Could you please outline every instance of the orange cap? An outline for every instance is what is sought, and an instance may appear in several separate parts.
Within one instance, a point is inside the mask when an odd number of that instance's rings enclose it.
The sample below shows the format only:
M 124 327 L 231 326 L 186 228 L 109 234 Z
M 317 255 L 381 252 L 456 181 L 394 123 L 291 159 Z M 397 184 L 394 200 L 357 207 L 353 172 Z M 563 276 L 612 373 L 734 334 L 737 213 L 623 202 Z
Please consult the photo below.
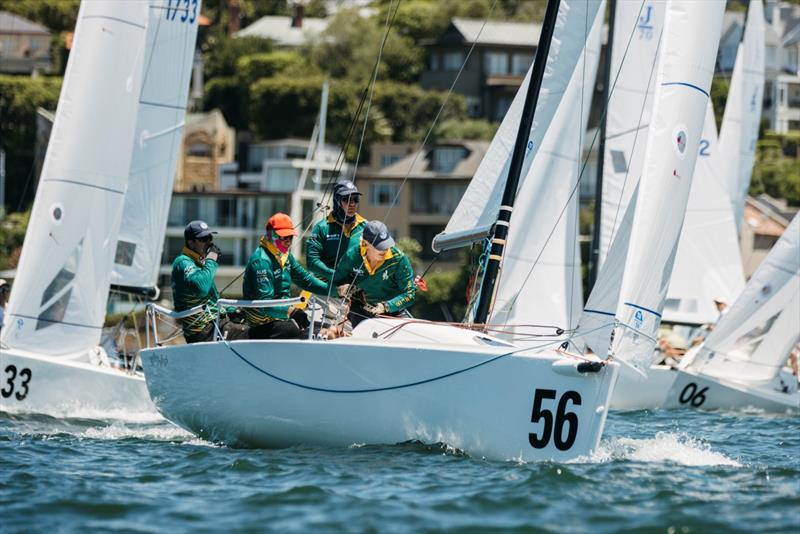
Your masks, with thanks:
M 294 236 L 298 235 L 298 233 L 295 229 L 292 220 L 289 215 L 280 212 L 271 216 L 268 220 L 266 226 L 267 230 L 272 229 L 281 237 Z

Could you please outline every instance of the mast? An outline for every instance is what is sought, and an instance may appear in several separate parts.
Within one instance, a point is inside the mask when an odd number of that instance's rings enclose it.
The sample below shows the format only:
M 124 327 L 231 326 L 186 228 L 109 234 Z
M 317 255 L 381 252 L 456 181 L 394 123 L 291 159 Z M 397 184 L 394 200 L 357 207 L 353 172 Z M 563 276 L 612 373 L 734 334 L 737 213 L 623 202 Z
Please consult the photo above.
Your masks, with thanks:
M 489 313 L 494 294 L 507 236 L 525 153 L 542 82 L 560 3 L 560 0 L 549 0 L 528 88 L 523 108 L 522 116 L 510 164 L 509 172 L 496 222 L 494 226 L 491 249 L 480 293 L 474 321 L 477 325 L 485 323 Z
M 609 27 L 604 64 L 603 97 L 604 110 L 601 115 L 600 130 L 600 138 L 598 146 L 597 172 L 593 232 L 591 246 L 589 266 L 589 292 L 593 287 L 598 276 L 599 266 L 599 257 L 601 222 L 602 196 L 606 131 L 606 119 L 610 92 L 609 88 L 611 76 L 612 57 L 616 6 L 616 0 L 609 0 L 610 5 L 609 16 Z

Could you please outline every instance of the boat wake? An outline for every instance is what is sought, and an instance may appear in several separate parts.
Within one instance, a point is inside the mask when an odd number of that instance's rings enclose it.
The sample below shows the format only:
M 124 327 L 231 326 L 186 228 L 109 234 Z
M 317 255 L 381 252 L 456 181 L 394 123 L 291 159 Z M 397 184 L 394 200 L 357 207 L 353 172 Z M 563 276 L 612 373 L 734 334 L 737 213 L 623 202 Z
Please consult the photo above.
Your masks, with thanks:
M 719 466 L 742 467 L 741 463 L 711 449 L 710 445 L 697 439 L 682 433 L 664 432 L 658 432 L 653 439 L 637 439 L 621 437 L 602 441 L 598 450 L 588 458 L 577 459 L 574 463 L 600 463 L 618 461 L 632 461 L 650 463 L 670 463 L 687 466 Z

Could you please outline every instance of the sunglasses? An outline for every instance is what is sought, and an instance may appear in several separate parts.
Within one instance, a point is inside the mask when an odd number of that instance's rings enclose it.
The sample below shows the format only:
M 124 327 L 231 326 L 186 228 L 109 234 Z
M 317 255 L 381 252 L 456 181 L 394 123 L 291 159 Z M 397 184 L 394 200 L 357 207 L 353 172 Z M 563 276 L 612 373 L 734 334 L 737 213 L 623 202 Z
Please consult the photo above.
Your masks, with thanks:
M 209 235 L 210 236 L 201 237 L 196 240 L 202 243 L 208 243 L 213 241 L 213 236 Z
M 356 205 L 360 203 L 359 197 L 355 196 L 356 197 L 350 197 L 342 199 L 343 204 L 344 203 L 351 204 L 356 204 Z
M 293 236 L 289 235 L 291 236 L 284 236 L 286 237 L 280 236 L 278 236 L 277 239 L 284 242 L 290 242 L 293 240 Z

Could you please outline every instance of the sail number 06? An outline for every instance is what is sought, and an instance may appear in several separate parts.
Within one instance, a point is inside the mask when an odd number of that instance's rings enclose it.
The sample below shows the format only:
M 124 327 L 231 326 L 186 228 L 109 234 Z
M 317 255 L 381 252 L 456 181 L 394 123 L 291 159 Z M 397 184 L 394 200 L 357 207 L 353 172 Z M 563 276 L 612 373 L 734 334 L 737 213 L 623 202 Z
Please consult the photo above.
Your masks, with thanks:
M 8 365 L 4 370 L 6 377 L 5 383 L 0 391 L 0 395 L 4 398 L 10 398 L 13 394 L 18 401 L 22 401 L 27 397 L 29 390 L 28 386 L 32 376 L 31 369 L 24 368 L 18 371 L 16 365 Z M 15 389 L 17 390 L 15 394 Z
M 558 402 L 555 414 L 550 410 L 542 407 L 544 400 L 555 400 L 557 396 L 557 391 L 548 389 L 535 389 L 531 418 L 532 423 L 542 422 L 541 432 L 529 433 L 529 444 L 536 449 L 542 449 L 548 446 L 552 437 L 555 447 L 561 451 L 569 450 L 573 445 L 577 436 L 579 421 L 576 413 L 567 411 L 567 404 L 571 402 L 577 406 L 581 405 L 581 395 L 575 391 L 567 391 L 563 394 Z M 564 425 L 567 426 L 566 438 L 564 438 Z

